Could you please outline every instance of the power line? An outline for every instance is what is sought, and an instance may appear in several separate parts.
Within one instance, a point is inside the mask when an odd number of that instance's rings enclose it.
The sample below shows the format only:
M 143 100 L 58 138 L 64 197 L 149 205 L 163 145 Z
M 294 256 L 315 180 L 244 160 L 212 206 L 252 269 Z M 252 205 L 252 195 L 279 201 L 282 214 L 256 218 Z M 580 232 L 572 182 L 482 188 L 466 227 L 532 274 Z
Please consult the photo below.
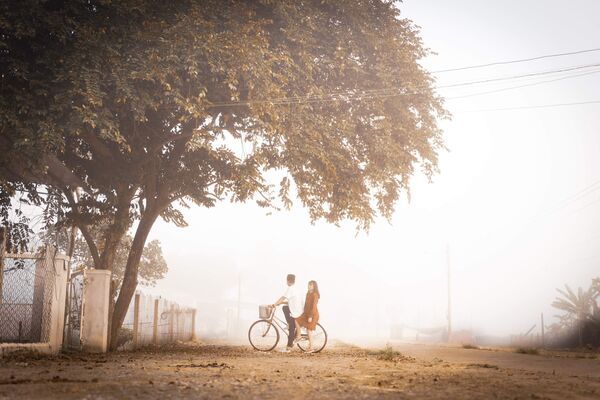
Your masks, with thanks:
M 593 100 L 589 101 L 566 103 L 561 103 L 540 105 L 524 106 L 513 107 L 499 108 L 486 109 L 470 110 L 461 110 L 460 112 L 470 113 L 475 112 L 484 112 L 507 111 L 514 110 L 535 109 L 539 109 L 557 107 L 578 105 L 595 104 L 600 104 L 600 100 Z
M 522 74 L 496 78 L 492 78 L 474 81 L 460 83 L 442 86 L 437 87 L 440 88 L 447 88 L 472 85 L 499 81 L 515 79 L 525 77 L 530 77 L 546 75 L 555 73 L 566 72 L 584 69 L 588 68 L 599 67 L 600 63 L 594 64 L 589 64 L 552 70 Z
M 597 203 L 600 202 L 600 199 L 597 199 L 593 201 L 573 211 L 573 213 L 577 213 L 588 208 Z
M 600 48 L 593 48 L 584 50 L 570 52 L 560 53 L 551 54 L 528 58 L 505 61 L 501 61 L 484 64 L 453 68 L 446 69 L 434 71 L 431 73 L 441 73 L 457 71 L 473 69 L 483 68 L 492 66 L 503 65 L 526 62 L 549 58 L 560 57 L 579 54 L 594 52 L 600 51 Z
M 276 105 L 283 105 L 333 101 L 342 101 L 370 99 L 382 97 L 413 95 L 422 94 L 417 92 L 405 93 L 393 93 L 391 92 L 403 90 L 403 88 L 390 88 L 368 89 L 363 90 L 357 89 L 326 93 L 322 95 L 302 97 L 298 96 L 273 99 L 240 101 L 234 101 L 226 103 L 216 103 L 207 106 L 209 107 L 238 106 L 247 106 L 253 104 L 259 104 L 270 103 Z M 529 77 L 565 72 L 600 66 L 600 64 L 588 64 L 585 65 L 545 71 L 495 78 L 438 86 L 437 89 L 449 88 L 486 83 Z M 523 59 L 497 62 L 435 71 L 432 73 L 437 73 L 478 68 L 537 60 L 547 58 L 558 57 L 600 51 L 600 48 L 595 48 L 570 52 L 545 55 Z M 509 90 L 510 89 L 503 89 L 498 91 Z
M 396 91 L 403 91 L 406 89 L 397 87 L 372 89 L 359 90 L 355 89 L 347 91 L 326 93 L 322 95 L 302 97 L 298 96 L 272 99 L 239 101 L 234 101 L 226 103 L 214 103 L 206 106 L 211 108 L 216 107 L 241 106 L 247 106 L 257 104 L 287 105 L 339 101 L 367 100 L 371 99 L 401 96 L 411 96 L 423 94 L 422 92 L 405 92 L 393 93 Z M 452 88 L 494 82 L 505 81 L 514 79 L 540 76 L 558 73 L 567 72 L 589 68 L 600 67 L 600 63 L 595 63 L 551 70 L 541 71 L 523 74 L 472 81 L 463 82 L 439 86 L 436 89 Z
M 490 94 L 506 91 L 527 87 L 539 85 L 553 82 L 585 76 L 600 73 L 600 70 L 584 73 L 557 78 L 549 80 L 540 81 L 522 85 L 514 86 L 493 90 L 487 91 L 458 96 L 446 97 L 447 100 L 459 99 L 473 97 Z
M 556 211 L 564 208 L 570 204 L 578 200 L 591 194 L 600 189 L 600 180 L 598 180 L 575 193 L 571 196 L 562 200 L 555 208 L 553 211 Z
M 600 189 L 600 180 L 597 180 L 580 190 L 564 198 L 549 208 L 534 215 L 527 218 L 526 225 L 528 226 L 535 222 L 537 222 L 546 217 L 550 217 L 573 203 L 586 197 L 592 194 Z M 600 199 L 597 199 L 573 211 L 572 214 L 577 213 L 600 201 Z

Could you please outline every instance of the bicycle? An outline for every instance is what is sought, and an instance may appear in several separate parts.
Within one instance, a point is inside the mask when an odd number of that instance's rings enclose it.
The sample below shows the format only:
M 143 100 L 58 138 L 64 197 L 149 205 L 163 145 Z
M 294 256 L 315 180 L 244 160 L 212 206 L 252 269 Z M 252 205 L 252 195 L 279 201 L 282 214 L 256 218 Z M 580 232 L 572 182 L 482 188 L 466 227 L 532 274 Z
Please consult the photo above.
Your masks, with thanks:
M 289 328 L 287 322 L 279 318 L 275 315 L 276 307 L 266 306 L 260 306 L 259 311 L 260 319 L 254 322 L 250 327 L 248 333 L 248 338 L 252 347 L 256 350 L 266 352 L 273 350 L 278 344 L 280 337 L 280 330 L 284 332 L 286 337 L 289 335 Z M 313 352 L 317 353 L 323 350 L 327 343 L 327 334 L 323 326 L 317 323 L 316 328 L 312 335 Z M 303 352 L 307 352 L 309 343 L 307 332 L 302 332 L 303 328 L 301 328 L 301 335 L 297 345 Z

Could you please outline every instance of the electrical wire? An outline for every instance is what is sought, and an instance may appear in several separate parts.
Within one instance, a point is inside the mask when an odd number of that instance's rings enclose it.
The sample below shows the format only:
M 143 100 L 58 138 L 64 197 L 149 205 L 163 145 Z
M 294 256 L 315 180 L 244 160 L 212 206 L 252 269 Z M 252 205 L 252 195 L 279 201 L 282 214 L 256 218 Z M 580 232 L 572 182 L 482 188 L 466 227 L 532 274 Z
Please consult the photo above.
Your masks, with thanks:
M 210 108 L 218 107 L 241 106 L 247 106 L 259 104 L 284 105 L 317 103 L 321 102 L 365 100 L 401 96 L 412 96 L 425 94 L 421 92 L 405 92 L 405 88 L 398 88 L 387 88 L 356 90 L 341 92 L 335 92 L 327 93 L 322 95 L 302 97 L 297 96 L 272 99 L 240 101 L 234 101 L 226 103 L 214 103 L 206 106 Z M 600 67 L 600 63 L 596 63 L 563 68 L 515 75 L 463 82 L 438 86 L 437 89 L 442 89 L 468 86 L 525 78 L 541 76 L 552 74 L 581 70 L 583 69 Z
M 506 91 L 527 87 L 540 85 L 542 84 L 554 82 L 569 79 L 596 74 L 600 72 L 600 70 L 584 73 L 557 78 L 549 80 L 540 81 L 522 85 L 514 86 L 498 89 L 488 91 L 469 94 L 465 95 L 457 96 L 446 97 L 445 99 L 450 100 L 460 99 L 473 97 L 490 94 Z
M 551 54 L 528 58 L 505 61 L 501 61 L 483 64 L 461 67 L 452 68 L 434 71 L 431 72 L 435 74 L 441 73 L 458 71 L 474 69 L 483 68 L 493 66 L 527 62 L 532 61 L 549 58 L 560 57 L 581 54 L 600 51 L 600 48 L 592 48 L 583 50 L 561 53 Z
M 523 106 L 500 108 L 482 109 L 472 110 L 461 110 L 456 112 L 470 113 L 481 112 L 509 111 L 514 110 L 537 109 L 549 108 L 567 106 L 581 105 L 592 104 L 600 104 L 600 100 L 593 100 L 587 101 L 566 103 L 562 103 L 539 105 Z
M 600 199 L 597 199 L 593 201 L 573 211 L 573 214 L 577 213 L 586 209 L 599 202 L 600 202 Z
M 595 192 L 600 189 L 600 180 L 597 180 L 579 191 L 568 197 L 564 199 L 559 203 L 558 203 L 554 209 L 556 211 L 564 208 L 578 200 L 587 196 Z
M 529 73 L 504 77 L 484 79 L 482 80 L 473 81 L 441 86 L 437 88 L 448 88 L 462 86 L 466 86 L 485 83 L 516 79 L 517 78 L 528 77 L 541 76 L 555 73 L 566 72 L 596 67 L 600 67 L 600 63 L 593 64 L 589 64 L 553 70 L 538 72 Z

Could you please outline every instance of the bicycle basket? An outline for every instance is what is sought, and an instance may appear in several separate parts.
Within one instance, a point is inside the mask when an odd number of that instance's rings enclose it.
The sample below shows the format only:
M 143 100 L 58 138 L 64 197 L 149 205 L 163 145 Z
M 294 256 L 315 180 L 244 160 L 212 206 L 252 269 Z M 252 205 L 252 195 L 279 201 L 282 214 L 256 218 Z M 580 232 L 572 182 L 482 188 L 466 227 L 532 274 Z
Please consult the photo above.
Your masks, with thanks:
M 259 318 L 262 319 L 267 319 L 270 317 L 271 311 L 272 309 L 270 305 L 259 305 Z

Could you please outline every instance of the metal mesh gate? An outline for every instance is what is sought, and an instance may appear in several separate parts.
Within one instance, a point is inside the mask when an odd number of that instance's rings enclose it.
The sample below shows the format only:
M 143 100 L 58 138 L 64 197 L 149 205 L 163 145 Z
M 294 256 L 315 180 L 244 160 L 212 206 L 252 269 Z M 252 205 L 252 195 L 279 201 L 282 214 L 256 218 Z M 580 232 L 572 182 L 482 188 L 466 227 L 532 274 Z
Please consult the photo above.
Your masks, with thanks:
M 81 328 L 82 300 L 83 290 L 83 270 L 72 273 L 68 282 L 67 316 L 64 342 L 65 346 L 73 350 L 80 350 L 81 348 L 80 334 Z
M 2 275 L 0 281 L 0 343 L 31 343 L 46 342 L 49 336 L 51 317 L 51 300 L 54 288 L 52 275 L 54 271 L 51 258 L 43 255 L 34 258 L 6 257 L 2 266 Z

